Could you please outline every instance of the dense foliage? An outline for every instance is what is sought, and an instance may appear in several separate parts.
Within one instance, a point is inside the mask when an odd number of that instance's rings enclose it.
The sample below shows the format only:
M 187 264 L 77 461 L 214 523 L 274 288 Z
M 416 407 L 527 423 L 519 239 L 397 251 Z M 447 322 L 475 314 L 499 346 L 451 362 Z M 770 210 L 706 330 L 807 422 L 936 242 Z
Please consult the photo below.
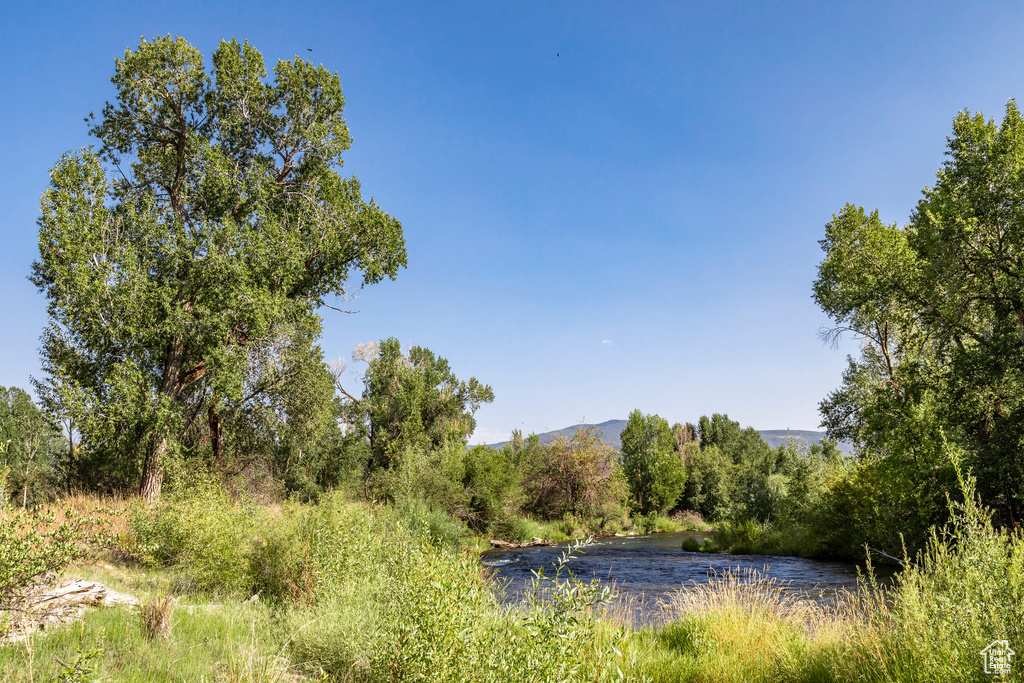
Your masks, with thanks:
M 338 174 L 350 137 L 342 115 L 344 103 L 338 75 L 300 59 L 278 62 L 269 83 L 262 55 L 246 43 L 223 42 L 212 56 L 213 71 L 208 74 L 202 54 L 183 39 L 168 37 L 142 42 L 117 62 L 112 80 L 117 95 L 89 125 L 100 146 L 66 154 L 52 170 L 39 221 L 39 258 L 33 266 L 32 280 L 47 297 L 50 321 L 42 341 L 47 393 L 57 410 L 77 425 L 103 482 L 119 489 L 134 484 L 149 498 L 159 495 L 168 458 L 209 447 L 213 461 L 243 450 L 236 437 L 249 429 L 268 429 L 273 442 L 294 440 L 298 428 L 316 431 L 331 421 L 332 384 L 316 340 L 320 332 L 318 309 L 328 297 L 348 294 L 355 273 L 363 285 L 394 277 L 406 258 L 401 226 L 372 202 L 363 201 L 358 181 Z
M 72 448 L 67 446 L 52 418 L 34 404 L 27 392 L 15 387 L 8 388 L 0 387 L 0 508 L 12 500 L 17 500 L 23 507 L 52 495 L 55 489 L 70 479 L 75 467 Z
M 841 385 L 820 404 L 825 425 L 833 437 L 851 440 L 861 448 L 861 464 L 835 501 L 858 530 L 853 532 L 861 541 L 878 542 L 893 530 L 905 531 L 912 546 L 921 547 L 931 526 L 946 518 L 945 494 L 957 495 L 954 473 L 942 445 L 947 439 L 965 452 L 964 463 L 977 477 L 978 493 L 1003 525 L 1019 522 L 1024 505 L 1024 383 L 1024 204 L 1024 121 L 1015 102 L 1009 101 L 1001 124 L 964 111 L 955 118 L 943 165 L 904 226 L 883 223 L 878 214 L 847 204 L 828 224 L 821 245 L 825 253 L 814 288 L 815 301 L 836 321 L 832 334 L 851 332 L 863 342 L 860 358 L 850 360 Z

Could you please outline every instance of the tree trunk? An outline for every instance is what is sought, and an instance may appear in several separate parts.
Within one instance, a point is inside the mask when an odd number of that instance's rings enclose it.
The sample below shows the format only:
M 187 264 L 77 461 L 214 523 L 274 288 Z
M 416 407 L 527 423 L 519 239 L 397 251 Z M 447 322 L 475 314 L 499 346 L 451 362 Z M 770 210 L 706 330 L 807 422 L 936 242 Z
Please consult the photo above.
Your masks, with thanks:
M 208 421 L 210 438 L 214 461 L 219 465 L 223 463 L 224 451 L 224 447 L 222 429 L 222 425 L 215 407 L 215 402 L 210 405 L 208 412 Z
M 140 488 L 140 495 L 150 502 L 160 497 L 163 477 L 163 470 L 161 460 L 167 449 L 167 437 L 154 435 L 150 447 L 150 451 L 145 459 Z
M 163 468 L 161 460 L 168 447 L 168 437 L 164 428 L 158 428 L 152 435 L 148 452 L 143 465 L 142 479 L 140 485 L 140 495 L 150 501 L 159 498 L 163 479 Z M 176 398 L 181 389 L 178 385 L 184 354 L 184 346 L 180 337 L 173 341 L 168 349 L 159 394 L 171 397 L 172 401 Z
M 65 476 L 65 488 L 69 493 L 72 489 L 72 480 L 77 480 L 77 469 L 75 465 L 73 432 L 73 421 L 69 418 L 67 421 L 68 445 L 68 461 Z

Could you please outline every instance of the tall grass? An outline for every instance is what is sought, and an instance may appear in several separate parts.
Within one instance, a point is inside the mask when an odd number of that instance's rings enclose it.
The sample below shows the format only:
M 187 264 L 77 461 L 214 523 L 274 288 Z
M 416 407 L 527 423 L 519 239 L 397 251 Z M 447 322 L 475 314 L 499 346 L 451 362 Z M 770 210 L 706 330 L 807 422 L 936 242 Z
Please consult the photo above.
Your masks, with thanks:
M 839 680 L 832 677 L 827 660 L 822 662 L 821 655 L 843 641 L 853 629 L 856 614 L 845 605 L 825 606 L 788 591 L 786 585 L 755 571 L 727 572 L 706 583 L 680 589 L 663 605 L 665 625 L 642 633 L 644 655 L 638 669 L 651 680 L 750 681 L 788 681 Z
M 828 606 L 806 600 L 758 573 L 720 575 L 707 584 L 680 589 L 664 607 L 664 624 L 635 630 L 628 605 L 566 574 L 572 560 L 567 556 L 553 572 L 539 573 L 529 600 L 516 608 L 501 605 L 475 554 L 459 547 L 459 523 L 418 504 L 386 507 L 350 503 L 341 494 L 325 495 L 317 506 L 289 505 L 273 510 L 246 508 L 217 490 L 131 509 L 126 527 L 126 544 L 150 564 L 124 568 L 92 567 L 92 576 L 148 601 L 174 591 L 187 593 L 171 616 L 168 640 L 149 639 L 140 617 L 115 609 L 95 611 L 83 622 L 16 646 L 0 646 L 0 683 L 55 679 L 67 670 L 57 660 L 90 669 L 90 678 L 120 681 L 167 680 L 500 681 L 993 681 L 983 671 L 979 651 L 994 640 L 1008 640 L 1014 649 L 1024 652 L 1024 539 L 1019 531 L 998 529 L 974 497 L 973 481 L 964 477 L 964 503 L 950 502 L 950 525 L 934 532 L 926 550 L 904 569 L 891 589 L 870 584 Z
M 563 602 L 556 606 L 538 604 L 523 611 L 504 608 L 496 598 L 493 585 L 482 575 L 476 555 L 444 547 L 410 525 L 394 511 L 339 504 L 328 497 L 305 521 L 312 566 L 317 578 L 314 600 L 307 607 L 290 611 L 287 623 L 294 633 L 291 650 L 293 657 L 311 670 L 323 669 L 339 680 L 368 681 L 416 680 L 475 681 L 509 681 L 612 680 L 619 667 L 614 645 L 619 630 L 603 627 L 585 603 Z
M 892 594 L 875 594 L 871 612 L 871 637 L 859 638 L 844 663 L 865 672 L 864 680 L 937 681 L 970 681 L 993 680 L 983 673 L 980 651 L 995 640 L 1009 640 L 1011 647 L 1024 653 L 1024 536 L 1020 529 L 1001 529 L 993 526 L 990 512 L 977 502 L 974 479 L 957 472 L 965 502 L 949 501 L 950 522 L 940 530 L 933 530 L 925 551 L 898 576 Z M 1024 667 L 1018 659 L 1012 679 L 1020 680 Z

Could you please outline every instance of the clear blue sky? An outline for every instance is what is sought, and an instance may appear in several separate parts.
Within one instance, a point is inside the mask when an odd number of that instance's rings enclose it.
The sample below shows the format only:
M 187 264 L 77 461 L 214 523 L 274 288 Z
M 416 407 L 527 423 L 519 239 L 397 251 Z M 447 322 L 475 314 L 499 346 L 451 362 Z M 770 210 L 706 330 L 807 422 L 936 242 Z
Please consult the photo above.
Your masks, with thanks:
M 474 442 L 501 440 L 515 427 L 528 432 L 625 417 L 634 407 L 680 421 L 719 411 L 756 428 L 816 429 L 818 401 L 837 385 L 853 341 L 833 350 L 816 336 L 826 319 L 809 298 L 824 224 L 847 200 L 880 210 L 884 220 L 903 222 L 937 170 L 954 114 L 964 108 L 1000 118 L 1006 99 L 1024 96 L 1024 3 L 652 3 L 550 2 L 465 3 L 207 2 L 15 3 L 0 15 L 0 137 L 4 157 L 0 169 L 0 385 L 23 386 L 38 371 L 37 340 L 46 320 L 43 299 L 25 279 L 36 253 L 36 215 L 49 168 L 64 151 L 89 144 L 82 118 L 110 98 L 113 60 L 143 35 L 181 34 L 209 56 L 221 38 L 248 38 L 270 63 L 299 54 L 339 72 L 348 103 L 346 115 L 355 141 L 345 167 L 405 228 L 410 266 L 398 278 L 363 291 L 352 317 L 327 311 L 323 346 L 328 357 L 348 357 L 356 343 L 392 336 L 446 356 L 459 376 L 474 376 L 494 387 L 496 402 L 480 410 Z

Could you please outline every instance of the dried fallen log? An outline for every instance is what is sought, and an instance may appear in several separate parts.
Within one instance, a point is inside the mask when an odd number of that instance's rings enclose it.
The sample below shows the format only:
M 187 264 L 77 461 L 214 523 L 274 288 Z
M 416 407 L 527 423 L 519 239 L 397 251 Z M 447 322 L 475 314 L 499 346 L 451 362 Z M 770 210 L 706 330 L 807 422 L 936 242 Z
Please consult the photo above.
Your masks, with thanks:
M 81 619 L 87 608 L 121 606 L 136 609 L 140 603 L 138 598 L 109 588 L 97 582 L 75 579 L 61 582 L 55 585 L 40 584 L 32 587 L 22 594 L 16 602 L 3 605 L 3 609 L 12 618 L 4 625 L 6 633 L 0 635 L 0 640 L 12 642 L 24 639 L 34 632 Z

